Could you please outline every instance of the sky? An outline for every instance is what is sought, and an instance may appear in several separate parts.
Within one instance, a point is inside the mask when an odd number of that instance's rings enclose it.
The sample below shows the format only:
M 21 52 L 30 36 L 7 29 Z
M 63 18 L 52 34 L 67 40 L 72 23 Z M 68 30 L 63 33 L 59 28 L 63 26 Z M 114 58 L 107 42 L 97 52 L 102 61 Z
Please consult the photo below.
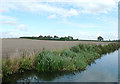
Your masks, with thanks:
M 56 35 L 60 37 L 65 36 L 72 36 L 75 38 L 87 40 L 96 40 L 98 36 L 102 36 L 105 40 L 113 40 L 118 39 L 118 1 L 116 0 L 1 0 L 0 3 L 0 29 L 2 33 L 0 36 L 2 38 L 17 38 L 23 36 L 37 36 L 41 35 L 45 36 L 49 35 L 53 36 Z

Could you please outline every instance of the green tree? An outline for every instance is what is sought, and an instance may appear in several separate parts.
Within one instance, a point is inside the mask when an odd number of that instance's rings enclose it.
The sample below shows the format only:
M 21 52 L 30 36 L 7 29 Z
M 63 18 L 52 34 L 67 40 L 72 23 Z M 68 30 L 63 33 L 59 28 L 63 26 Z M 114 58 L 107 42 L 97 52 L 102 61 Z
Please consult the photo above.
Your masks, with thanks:
M 68 36 L 69 41 L 70 40 L 73 40 L 73 37 L 72 36 Z
M 59 37 L 55 35 L 54 38 L 59 38 Z
M 103 41 L 103 37 L 99 36 L 97 39 L 99 40 L 97 41 Z
M 39 38 L 43 38 L 42 34 L 41 36 L 40 34 Z
M 52 36 L 48 35 L 47 38 L 52 38 Z

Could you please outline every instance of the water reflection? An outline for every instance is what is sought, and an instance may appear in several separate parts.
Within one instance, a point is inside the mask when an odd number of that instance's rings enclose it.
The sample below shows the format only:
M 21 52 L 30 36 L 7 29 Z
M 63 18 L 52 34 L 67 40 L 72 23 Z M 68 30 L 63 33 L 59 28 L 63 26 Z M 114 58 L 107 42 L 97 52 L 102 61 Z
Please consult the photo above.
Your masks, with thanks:
M 3 83 L 4 81 L 9 82 L 39 82 L 44 81 L 44 82 L 48 81 L 59 82 L 117 82 L 118 80 L 118 51 L 115 51 L 115 52 L 107 54 L 108 55 L 105 55 L 99 59 L 95 60 L 91 65 L 87 66 L 87 68 L 85 71 L 77 72 L 73 73 L 75 74 L 68 72 L 39 72 L 39 73 L 35 71 L 28 71 L 24 73 L 20 74 L 13 75 L 8 77 L 9 78 L 3 78 Z
M 21 73 L 17 74 L 15 74 L 3 79 L 3 81 L 8 82 L 32 82 L 45 81 L 52 81 L 56 78 L 63 77 L 65 75 L 76 75 L 74 73 L 68 72 L 42 72 L 32 71 L 28 71 L 24 73 L 19 74 Z

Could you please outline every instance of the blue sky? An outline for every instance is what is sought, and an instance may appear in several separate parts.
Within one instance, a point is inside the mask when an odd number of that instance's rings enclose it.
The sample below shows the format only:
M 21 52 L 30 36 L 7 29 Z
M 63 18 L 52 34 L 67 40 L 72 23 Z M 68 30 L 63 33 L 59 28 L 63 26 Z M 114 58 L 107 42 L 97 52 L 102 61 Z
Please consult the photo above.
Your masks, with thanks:
M 53 35 L 62 36 L 73 36 L 74 38 L 85 39 L 96 39 L 100 34 L 105 40 L 114 39 L 118 39 L 118 13 L 117 0 L 63 0 L 65 1 L 61 0 L 52 0 L 52 2 L 50 2 L 50 0 L 25 0 L 16 1 L 18 0 L 5 0 L 7 1 L 2 0 L 1 3 L 2 3 L 0 11 L 0 16 L 1 20 L 0 20 L 2 32 L 2 38 L 14 38 L 22 36 L 31 36 L 48 35 L 55 36 Z

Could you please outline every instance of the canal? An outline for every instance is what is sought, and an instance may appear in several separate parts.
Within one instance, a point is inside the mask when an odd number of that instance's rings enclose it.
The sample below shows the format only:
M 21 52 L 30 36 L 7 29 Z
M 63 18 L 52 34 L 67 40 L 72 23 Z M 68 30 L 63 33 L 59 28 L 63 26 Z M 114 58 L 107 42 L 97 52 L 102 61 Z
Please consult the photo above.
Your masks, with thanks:
M 4 82 L 45 82 L 49 81 L 54 82 L 118 82 L 118 49 L 117 51 L 109 53 L 109 54 L 104 55 L 99 59 L 95 60 L 91 65 L 87 66 L 87 69 L 83 71 L 79 72 L 72 73 L 68 72 L 39 72 L 39 73 L 35 71 L 29 71 L 19 74 L 15 74 L 8 77 L 2 80 Z

